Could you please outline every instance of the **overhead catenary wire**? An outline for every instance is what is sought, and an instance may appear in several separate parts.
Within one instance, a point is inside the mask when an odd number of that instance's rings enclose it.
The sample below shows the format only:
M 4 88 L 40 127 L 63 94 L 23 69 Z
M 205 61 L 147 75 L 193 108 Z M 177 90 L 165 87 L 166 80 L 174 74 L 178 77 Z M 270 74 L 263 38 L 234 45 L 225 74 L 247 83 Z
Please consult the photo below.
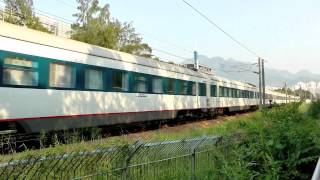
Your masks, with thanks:
M 62 3 L 60 4 L 64 4 L 64 5 L 69 7 L 72 8 L 77 9 L 77 7 L 73 5 L 69 4 L 68 0 L 67 2 L 62 0 L 57 0 L 55 1 Z
M 178 55 L 175 53 L 170 52 L 166 50 L 161 49 L 152 47 L 153 50 L 167 55 L 178 59 L 183 60 L 183 63 L 191 63 L 193 62 L 192 58 L 189 58 Z M 36 14 L 38 14 L 49 17 L 50 18 L 55 17 L 59 19 L 68 24 L 72 24 L 73 22 L 73 21 L 66 19 L 62 17 L 57 16 L 38 9 L 34 8 Z M 154 37 L 152 38 L 160 42 L 171 46 L 186 52 L 190 53 L 194 52 L 193 51 L 170 42 L 161 40 L 158 38 L 154 38 Z M 237 70 L 223 70 L 224 68 L 222 67 L 226 65 L 224 64 L 219 64 L 220 68 L 215 68 L 216 70 L 221 69 L 223 69 L 220 71 L 227 73 L 238 72 L 236 73 L 245 72 L 251 72 L 251 70 L 240 68 L 231 67 L 233 68 L 231 69 L 239 69 Z M 61 0 L 57 0 L 57 1 L 62 3 L 66 6 L 67 6 L 74 7 L 69 4 L 68 4 Z M 158 57 L 159 58 L 166 61 L 173 61 L 173 59 L 170 60 Z M 143 34 L 149 34 L 149 38 L 151 36 L 150 33 L 146 33 L 144 30 Z M 2 0 L 0 0 L 1 2 L 5 2 Z
M 157 51 L 170 56 L 173 57 L 184 60 L 185 62 L 190 61 L 188 62 L 192 61 L 188 58 L 177 55 L 174 53 L 170 52 L 166 50 L 164 50 L 157 48 L 153 48 L 153 47 L 151 48 L 155 51 Z M 56 18 L 60 18 L 59 22 L 60 21 L 62 20 L 60 19 L 64 19 L 70 22 L 68 22 L 62 21 L 63 22 L 68 24 L 72 24 L 73 23 L 68 23 L 73 21 L 69 20 L 66 19 L 55 15 L 53 15 L 48 13 L 44 11 L 37 9 L 34 8 L 35 12 L 36 10 L 35 14 L 41 15 L 49 18 L 56 17 Z M 171 60 L 160 58 L 162 60 L 169 61 L 173 61 Z M 3 2 L 5 1 L 1 0 L 0 1 L 1 2 L 5 3 Z M 174 46 L 177 47 L 182 48 L 176 45 Z M 169 44 L 168 41 L 167 44 Z M 172 42 L 171 45 L 173 45 Z
M 193 51 L 189 49 L 183 47 L 174 43 L 168 41 L 160 40 L 159 38 L 155 38 L 152 34 L 145 31 L 142 31 L 142 35 L 143 34 L 149 38 L 159 42 L 181 50 L 185 52 L 192 53 L 193 53 Z M 166 50 L 161 49 L 152 47 L 153 50 L 167 55 L 169 56 L 183 60 L 184 60 L 184 64 L 186 62 L 192 62 L 194 61 L 190 59 L 192 58 L 183 57 L 174 53 L 170 52 Z M 250 70 L 249 70 L 241 68 L 232 67 L 233 69 L 237 69 L 239 70 L 231 71 L 227 71 L 230 72 L 241 72 L 252 71 Z M 56 0 L 66 5 L 68 4 L 61 0 Z M 69 4 L 67 5 L 71 7 L 71 5 Z M 168 61 L 167 58 L 166 61 Z M 168 60 L 171 61 L 173 60 Z M 219 65 L 222 66 L 224 65 Z M 74 8 L 76 8 L 75 6 Z M 161 59 L 163 59 L 162 57 Z M 222 68 L 221 66 L 220 68 Z
M 243 43 L 238 40 L 230 34 L 227 32 L 220 26 L 199 10 L 185 0 L 182 0 L 183 2 L 196 12 L 202 17 L 219 30 L 233 41 L 241 47 L 250 53 L 259 58 L 260 56 L 258 54 Z
M 143 34 L 151 39 L 152 39 L 159 42 L 163 44 L 165 44 L 178 49 L 182 50 L 182 51 L 190 53 L 190 54 L 194 52 L 193 51 L 176 44 L 168 41 L 160 40 L 159 38 L 155 38 L 152 34 L 145 31 L 142 31 L 142 35 Z M 177 55 L 175 53 L 169 52 L 168 51 L 157 48 L 153 48 L 152 46 L 152 50 L 168 55 L 172 57 L 173 57 L 184 60 L 185 62 L 188 61 L 190 62 L 191 60 L 188 58 Z M 61 0 L 57 0 L 55 1 L 59 2 L 64 5 L 67 6 L 71 7 L 76 9 L 77 7 L 71 5 L 71 4 L 64 2 L 66 1 Z M 43 12 L 43 11 L 38 10 L 38 11 Z M 171 61 L 169 60 L 165 59 L 167 60 L 165 61 Z M 162 58 L 161 58 L 162 60 L 164 59 Z M 49 14 L 48 12 L 47 14 Z
M 49 16 L 54 17 L 60 19 L 60 21 L 61 21 L 67 24 L 71 24 L 70 25 L 74 23 L 74 21 L 61 17 L 47 12 L 37 9 L 33 9 L 38 12 L 35 13 L 42 15 L 46 15 L 44 16 L 51 17 Z
M 167 51 L 166 50 L 162 50 L 155 48 L 152 47 L 152 50 L 157 51 L 161 53 L 167 54 L 167 55 L 178 58 L 178 59 L 187 60 L 191 60 L 189 58 L 183 57 Z
M 58 16 L 44 11 L 34 8 L 32 9 L 36 12 L 33 13 L 44 16 L 51 18 L 54 17 L 58 19 L 60 19 L 58 20 L 67 24 L 71 24 L 70 25 L 74 23 L 72 20 L 67 19 L 63 17 Z M 4 3 L 5 4 L 7 3 L 3 0 L 0 0 L 0 2 Z
M 162 40 L 158 39 L 160 38 L 155 38 L 154 35 L 143 30 L 142 32 L 141 30 L 139 31 L 143 33 L 139 33 L 142 34 L 145 36 L 146 36 L 151 39 L 159 42 L 163 44 L 169 45 L 170 46 L 181 50 L 182 51 L 190 53 L 193 53 L 194 50 L 191 50 L 176 44 L 168 41 Z
M 250 67 L 248 68 L 256 66 L 259 64 L 257 63 L 252 63 L 248 64 L 239 64 L 231 65 L 231 67 Z

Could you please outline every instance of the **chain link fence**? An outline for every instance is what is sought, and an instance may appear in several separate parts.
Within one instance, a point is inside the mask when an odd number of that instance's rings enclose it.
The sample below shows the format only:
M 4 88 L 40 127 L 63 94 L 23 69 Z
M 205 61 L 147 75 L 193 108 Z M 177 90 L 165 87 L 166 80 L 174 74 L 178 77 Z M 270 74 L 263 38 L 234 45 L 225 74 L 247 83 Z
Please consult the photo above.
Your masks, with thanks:
M 39 17 L 40 22 L 43 26 L 44 27 L 48 29 L 51 33 L 61 37 L 70 38 L 71 32 L 71 22 L 66 22 L 62 20 L 54 18 L 49 15 L 42 13 L 38 12 L 34 12 L 34 14 L 38 19 Z M 12 9 L 8 9 L 0 4 L 0 21 L 7 22 L 8 22 L 9 19 L 15 18 L 19 19 L 23 19 L 26 17 L 21 14 L 17 13 L 13 10 Z M 26 26 L 24 25 L 22 24 L 22 26 Z
M 62 154 L 49 154 L 45 156 L 37 157 L 31 157 L 21 160 L 13 160 L 0 164 L 0 179 L 94 179 L 186 179 L 211 179 L 214 175 L 214 168 L 216 163 L 222 163 L 214 161 L 217 152 L 223 152 L 226 156 L 228 152 L 228 142 L 221 137 L 213 136 L 215 137 L 205 137 L 190 139 L 169 141 L 157 142 L 150 142 L 136 141 L 135 143 L 105 148 L 100 148 L 93 151 L 81 151 Z

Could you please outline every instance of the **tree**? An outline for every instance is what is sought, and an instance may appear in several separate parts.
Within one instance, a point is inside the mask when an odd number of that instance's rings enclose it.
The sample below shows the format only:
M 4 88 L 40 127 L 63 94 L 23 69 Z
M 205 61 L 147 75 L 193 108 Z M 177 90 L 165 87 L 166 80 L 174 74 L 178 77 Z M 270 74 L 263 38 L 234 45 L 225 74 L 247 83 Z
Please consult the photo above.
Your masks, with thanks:
M 79 12 L 73 15 L 77 18 L 77 23 L 72 25 L 72 29 L 71 38 L 80 41 L 96 45 L 129 53 L 145 57 L 151 57 L 152 50 L 147 43 L 142 43 L 142 38 L 135 31 L 131 23 L 121 23 L 119 20 L 110 18 L 109 4 L 107 4 L 102 7 L 99 6 L 99 0 L 77 0 L 78 4 L 77 8 Z
M 52 32 L 42 25 L 38 17 L 36 17 L 33 11 L 33 0 L 5 0 L 5 18 L 4 16 L 5 21 L 14 24 L 27 26 L 29 28 L 45 32 L 52 33 Z
M 142 43 L 142 38 L 138 35 L 140 34 L 135 33 L 135 29 L 133 28 L 131 23 L 123 23 L 121 27 L 121 31 L 119 41 L 119 50 L 122 51 L 141 56 L 151 58 L 151 54 L 152 50 L 147 43 Z

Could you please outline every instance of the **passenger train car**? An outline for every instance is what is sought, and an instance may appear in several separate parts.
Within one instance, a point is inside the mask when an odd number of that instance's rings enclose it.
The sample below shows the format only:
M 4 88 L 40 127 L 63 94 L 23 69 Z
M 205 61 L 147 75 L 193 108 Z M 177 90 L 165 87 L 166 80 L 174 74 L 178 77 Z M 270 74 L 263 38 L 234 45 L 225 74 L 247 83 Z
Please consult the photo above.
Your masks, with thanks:
M 230 80 L 199 71 L 150 59 L 140 57 L 71 40 L 9 24 L 0 22 L 0 130 L 17 129 L 28 133 L 35 132 L 99 126 L 167 119 L 174 119 L 180 116 L 195 114 L 219 113 L 253 109 L 257 108 L 259 95 L 256 86 L 246 83 Z M 268 98 L 272 101 L 278 103 L 285 103 L 283 94 L 268 91 Z

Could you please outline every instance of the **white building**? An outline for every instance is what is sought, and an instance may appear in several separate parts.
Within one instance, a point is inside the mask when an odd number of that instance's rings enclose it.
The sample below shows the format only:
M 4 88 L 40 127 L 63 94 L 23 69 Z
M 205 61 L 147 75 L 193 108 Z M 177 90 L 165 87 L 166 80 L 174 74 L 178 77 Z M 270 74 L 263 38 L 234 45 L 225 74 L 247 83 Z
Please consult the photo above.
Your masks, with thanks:
M 299 82 L 295 85 L 292 88 L 296 90 L 299 90 L 301 88 L 302 90 L 306 90 L 310 92 L 315 96 L 318 96 L 320 93 L 320 82 L 311 81 L 309 82 Z

